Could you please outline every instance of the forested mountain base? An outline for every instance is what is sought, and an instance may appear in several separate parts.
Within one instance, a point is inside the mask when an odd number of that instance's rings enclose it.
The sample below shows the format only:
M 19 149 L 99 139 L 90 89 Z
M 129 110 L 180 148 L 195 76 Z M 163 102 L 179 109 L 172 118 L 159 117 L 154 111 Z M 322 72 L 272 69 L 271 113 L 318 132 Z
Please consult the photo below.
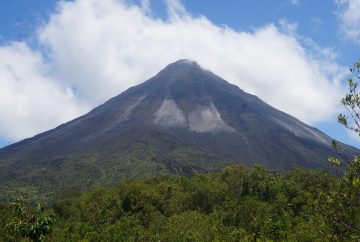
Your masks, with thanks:
M 329 173 L 299 169 L 295 169 L 285 174 L 270 172 L 260 167 L 248 168 L 241 166 L 231 166 L 218 173 L 201 175 L 190 178 L 179 176 L 165 176 L 142 180 L 137 179 L 126 181 L 111 187 L 99 187 L 85 193 L 67 191 L 57 195 L 51 205 L 37 217 L 52 214 L 55 222 L 45 241 L 215 241 L 360 241 L 360 163 L 356 161 L 348 167 L 345 177 L 337 178 Z M 3 206 L 1 210 L 0 223 L 0 241 L 15 241 L 22 236 L 9 228 L 20 219 L 14 215 L 8 206 Z M 27 225 L 32 226 L 30 219 Z

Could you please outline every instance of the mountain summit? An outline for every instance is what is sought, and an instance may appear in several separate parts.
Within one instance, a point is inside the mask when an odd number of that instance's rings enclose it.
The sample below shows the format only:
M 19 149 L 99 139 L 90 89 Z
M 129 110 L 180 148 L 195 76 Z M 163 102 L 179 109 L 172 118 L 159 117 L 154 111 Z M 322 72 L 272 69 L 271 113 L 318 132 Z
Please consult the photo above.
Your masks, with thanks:
M 282 170 L 297 166 L 320 169 L 332 169 L 327 161 L 328 155 L 332 154 L 331 138 L 318 130 L 303 123 L 295 118 L 268 105 L 255 96 L 245 92 L 190 60 L 180 60 L 167 66 L 155 76 L 141 84 L 130 88 L 85 115 L 51 130 L 9 146 L 0 150 L 0 191 L 6 194 L 8 187 L 15 187 L 21 192 L 25 186 L 39 192 L 74 187 L 84 189 L 96 184 L 106 184 L 115 182 L 128 177 L 143 176 L 161 173 L 174 173 L 187 175 L 220 169 L 227 164 L 236 163 L 251 165 L 259 163 L 271 169 Z M 340 145 L 350 157 L 359 151 L 350 146 Z

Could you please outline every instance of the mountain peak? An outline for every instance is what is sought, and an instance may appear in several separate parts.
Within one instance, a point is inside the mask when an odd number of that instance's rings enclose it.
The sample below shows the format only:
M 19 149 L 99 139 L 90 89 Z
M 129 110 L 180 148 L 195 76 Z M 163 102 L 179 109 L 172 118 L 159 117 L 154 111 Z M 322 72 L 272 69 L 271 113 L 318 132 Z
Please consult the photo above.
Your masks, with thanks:
M 199 66 L 196 61 L 195 61 L 191 59 L 180 59 L 175 62 L 170 64 L 171 65 L 192 65 Z
M 167 65 L 160 73 L 173 73 L 171 74 L 190 72 L 188 71 L 197 70 L 203 70 L 203 69 L 196 61 L 189 59 L 181 59 L 179 60 L 174 62 Z
M 319 131 L 268 105 L 256 97 L 246 93 L 210 71 L 202 68 L 193 60 L 178 60 L 168 66 L 146 82 L 134 87 L 115 97 L 85 115 L 51 130 L 10 146 L 0 149 L 0 191 L 10 192 L 9 187 L 26 185 L 35 189 L 36 195 L 49 192 L 56 192 L 66 188 L 86 189 L 97 184 L 105 184 L 134 176 L 141 176 L 153 174 L 175 173 L 189 175 L 201 172 L 217 170 L 230 163 L 241 163 L 251 165 L 255 162 L 263 164 L 270 169 L 277 170 L 289 169 L 295 166 L 334 170 L 327 161 L 328 155 L 336 155 L 330 144 L 332 139 Z M 347 157 L 352 157 L 360 151 L 355 148 L 340 144 Z M 46 181 L 50 185 L 45 187 L 37 181 Z

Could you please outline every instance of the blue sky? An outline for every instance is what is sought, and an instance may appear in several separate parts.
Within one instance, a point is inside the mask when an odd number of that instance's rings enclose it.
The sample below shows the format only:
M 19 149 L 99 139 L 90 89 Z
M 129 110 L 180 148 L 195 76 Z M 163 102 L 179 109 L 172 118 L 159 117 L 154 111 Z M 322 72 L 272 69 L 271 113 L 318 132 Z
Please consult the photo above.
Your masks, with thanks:
M 179 57 L 185 57 L 194 59 L 241 88 L 258 96 L 272 105 L 295 116 L 341 141 L 360 147 L 359 143 L 346 132 L 336 121 L 338 98 L 343 94 L 347 67 L 359 58 L 360 34 L 352 29 L 360 25 L 360 15 L 355 15 L 360 4 L 355 0 L 319 1 L 301 0 L 201 1 L 187 0 L 145 1 L 89 0 L 77 0 L 60 6 L 56 0 L 37 0 L 5 0 L 0 2 L 0 59 L 7 60 L 0 63 L 0 76 L 5 82 L 10 100 L 0 99 L 0 147 L 4 146 L 56 126 L 86 112 L 129 87 L 149 78 L 169 62 Z M 267 61 L 258 61 L 261 67 L 273 62 L 280 66 L 288 61 L 280 58 L 294 58 L 299 66 L 285 65 L 276 73 L 269 71 L 269 75 L 257 75 L 256 63 L 262 50 Z M 271 48 L 277 48 L 277 42 L 284 45 L 284 52 L 271 54 Z M 221 45 L 230 51 L 244 48 L 244 52 L 222 54 Z M 298 97 L 288 94 L 287 90 L 303 92 Z M 203 37 L 191 38 L 196 31 L 204 33 Z M 276 81 L 281 72 L 285 73 L 283 81 Z M 226 60 L 221 63 L 214 61 L 220 56 Z M 272 87 L 276 95 L 267 94 Z M 18 79 L 25 84 L 14 84 Z M 129 30 L 128 25 L 139 31 Z M 167 41 L 159 40 L 158 35 Z M 268 41 L 268 50 L 264 42 Z M 277 70 L 270 66 L 268 70 Z M 297 73 L 293 80 L 292 73 Z M 242 72 L 236 69 L 247 69 Z M 309 78 L 304 81 L 300 77 Z M 264 80 L 269 76 L 269 81 Z

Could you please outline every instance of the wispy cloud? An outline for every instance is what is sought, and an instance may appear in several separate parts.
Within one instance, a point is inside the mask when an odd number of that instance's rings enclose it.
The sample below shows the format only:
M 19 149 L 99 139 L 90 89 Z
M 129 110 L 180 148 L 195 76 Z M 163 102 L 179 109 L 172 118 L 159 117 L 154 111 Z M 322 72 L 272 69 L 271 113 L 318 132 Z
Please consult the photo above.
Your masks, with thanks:
M 163 20 L 147 14 L 146 1 L 139 6 L 116 0 L 75 0 L 61 2 L 49 21 L 38 28 L 38 50 L 31 50 L 25 42 L 0 47 L 0 110 L 0 136 L 16 140 L 24 138 L 57 125 L 81 114 L 133 85 L 138 84 L 153 75 L 167 64 L 182 58 L 194 59 L 205 68 L 209 69 L 245 90 L 258 96 L 270 104 L 309 123 L 326 120 L 336 112 L 342 91 L 338 83 L 340 79 L 342 68 L 338 66 L 333 58 L 328 59 L 329 51 L 318 46 L 305 44 L 296 34 L 296 25 L 287 25 L 289 31 L 284 31 L 284 22 L 282 27 L 275 24 L 269 24 L 251 32 L 240 32 L 230 28 L 216 25 L 203 16 L 195 17 L 188 13 L 180 1 L 166 0 L 169 18 Z M 20 84 L 6 66 L 10 66 L 19 78 L 24 81 Z
M 164 0 L 166 4 L 169 18 L 171 19 L 175 19 L 188 14 L 187 13 L 187 12 L 181 1 L 182 0 Z
M 281 20 L 280 18 L 279 25 L 280 27 L 283 32 L 289 35 L 295 35 L 297 33 L 298 25 L 296 22 L 289 22 L 287 19 L 283 18 Z
M 142 10 L 146 13 L 150 13 L 151 11 L 150 4 L 150 0 L 141 0 L 141 6 Z
M 299 5 L 300 4 L 300 0 L 290 0 L 291 4 L 295 5 Z
M 338 8 L 337 14 L 341 22 L 341 30 L 343 34 L 344 32 L 345 37 L 359 44 L 360 44 L 360 0 L 335 0 L 336 4 L 337 4 Z

